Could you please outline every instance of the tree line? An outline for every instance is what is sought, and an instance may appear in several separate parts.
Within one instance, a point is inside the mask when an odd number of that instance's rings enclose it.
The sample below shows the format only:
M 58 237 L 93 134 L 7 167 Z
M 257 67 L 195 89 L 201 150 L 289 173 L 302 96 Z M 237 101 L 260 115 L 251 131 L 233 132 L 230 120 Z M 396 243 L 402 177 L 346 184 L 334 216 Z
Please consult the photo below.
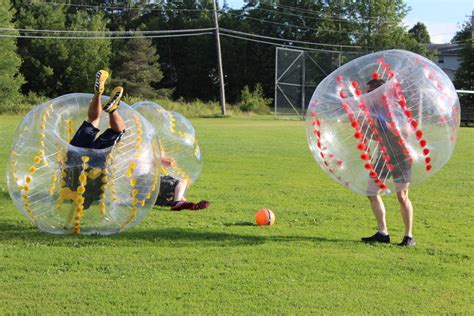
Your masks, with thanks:
M 0 98 L 13 101 L 22 94 L 34 94 L 51 97 L 73 92 L 90 92 L 96 69 L 111 69 L 114 84 L 122 84 L 129 95 L 145 97 L 169 97 L 187 100 L 217 100 L 219 96 L 215 42 L 213 34 L 184 37 L 148 37 L 151 31 L 213 28 L 212 13 L 212 2 L 207 0 L 157 1 L 107 1 L 73 0 L 61 2 L 26 0 L 0 0 L 0 28 L 19 29 L 0 32 L 10 37 L 0 37 Z M 385 49 L 400 48 L 426 55 L 424 43 L 429 42 L 429 35 L 424 25 L 419 23 L 407 31 L 401 23 L 409 9 L 403 0 L 362 0 L 356 1 L 282 0 L 278 2 L 252 1 L 237 10 L 224 5 L 218 9 L 218 19 L 220 27 L 231 30 L 290 40 L 281 42 L 288 46 L 316 47 L 298 43 L 298 41 L 330 44 L 335 45 L 324 49 L 363 53 Z M 224 36 L 221 40 L 227 99 L 231 103 L 238 102 L 244 86 L 254 87 L 260 83 L 265 96 L 272 97 L 274 87 L 275 46 Z M 120 39 L 102 38 L 108 32 L 121 32 L 132 31 L 135 38 Z M 87 36 L 97 35 L 95 39 L 74 39 L 78 31 L 88 31 Z M 59 35 L 69 38 L 50 38 Z M 23 30 L 43 30 L 36 32 L 28 32 Z

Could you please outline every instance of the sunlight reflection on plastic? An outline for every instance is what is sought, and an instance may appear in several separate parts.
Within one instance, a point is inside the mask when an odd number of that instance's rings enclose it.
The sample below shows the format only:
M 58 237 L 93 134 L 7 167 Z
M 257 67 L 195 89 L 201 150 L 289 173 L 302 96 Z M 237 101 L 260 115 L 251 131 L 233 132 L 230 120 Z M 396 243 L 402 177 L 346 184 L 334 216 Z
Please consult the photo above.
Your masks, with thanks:
M 316 161 L 330 177 L 358 194 L 369 195 L 384 194 L 401 190 L 407 186 L 421 183 L 438 171 L 448 162 L 454 149 L 460 122 L 460 109 L 458 97 L 452 83 L 448 77 L 439 67 L 429 60 L 416 54 L 401 50 L 390 50 L 370 54 L 356 59 L 340 67 L 324 79 L 317 87 L 310 101 L 306 115 L 306 128 L 308 145 Z
M 167 165 L 162 163 L 162 174 L 185 180 L 190 185 L 199 177 L 203 163 L 200 148 L 197 142 L 195 131 L 191 123 L 182 115 L 176 112 L 168 111 L 158 104 L 148 101 L 142 101 L 131 106 L 147 119 L 155 129 L 159 142 L 162 156 L 171 160 L 173 164 Z
M 7 167 L 7 179 L 10 196 L 19 210 L 41 230 L 56 234 L 114 234 L 132 227 L 142 221 L 154 205 L 159 191 L 160 152 L 158 143 L 154 139 L 154 132 L 148 121 L 122 101 L 118 110 L 126 123 L 127 129 L 120 141 L 115 146 L 104 149 L 88 149 L 71 146 L 69 142 L 86 117 L 92 94 L 70 94 L 49 101 L 36 107 L 26 115 L 17 130 Z M 103 132 L 108 126 L 108 118 L 102 117 L 100 128 Z M 104 97 L 101 102 L 105 102 L 109 98 Z

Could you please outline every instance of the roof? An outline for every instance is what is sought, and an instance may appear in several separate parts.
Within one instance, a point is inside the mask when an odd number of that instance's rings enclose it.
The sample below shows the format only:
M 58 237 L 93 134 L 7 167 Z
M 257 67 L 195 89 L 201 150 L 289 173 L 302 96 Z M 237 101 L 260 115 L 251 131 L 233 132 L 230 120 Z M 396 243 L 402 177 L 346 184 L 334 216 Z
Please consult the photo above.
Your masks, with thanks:
M 461 46 L 457 43 L 451 44 L 453 43 L 448 43 L 446 44 L 428 44 L 427 43 L 426 48 L 431 52 L 436 50 L 437 51 L 439 55 L 447 55 L 458 56 L 461 49 Z

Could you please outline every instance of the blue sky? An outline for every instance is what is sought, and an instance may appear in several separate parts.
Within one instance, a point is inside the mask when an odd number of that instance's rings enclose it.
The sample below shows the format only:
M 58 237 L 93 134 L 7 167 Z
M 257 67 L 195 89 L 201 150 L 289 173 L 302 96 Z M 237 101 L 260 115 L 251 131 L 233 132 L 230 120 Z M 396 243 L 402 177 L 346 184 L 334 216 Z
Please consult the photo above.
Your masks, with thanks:
M 404 0 L 411 9 L 404 21 L 409 28 L 419 21 L 424 23 L 427 27 L 433 43 L 444 43 L 449 42 L 462 23 L 470 18 L 466 17 L 471 15 L 474 8 L 474 0 Z M 226 0 L 227 4 L 233 8 L 240 8 L 244 5 L 244 0 Z M 218 0 L 222 5 L 222 0 Z

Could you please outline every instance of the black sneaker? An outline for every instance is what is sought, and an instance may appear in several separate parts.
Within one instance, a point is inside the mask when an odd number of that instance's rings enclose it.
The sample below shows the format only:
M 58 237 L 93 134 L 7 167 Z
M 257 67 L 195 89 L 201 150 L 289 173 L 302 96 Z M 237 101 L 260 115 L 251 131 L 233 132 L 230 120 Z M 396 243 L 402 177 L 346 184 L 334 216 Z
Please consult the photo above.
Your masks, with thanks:
M 414 238 L 408 236 L 404 236 L 404 237 L 401 243 L 398 244 L 398 246 L 408 247 L 412 247 L 416 245 L 416 240 L 415 242 Z
M 384 243 L 390 243 L 390 236 L 388 235 L 382 235 L 382 234 L 378 232 L 372 236 L 368 237 L 365 237 L 361 238 L 361 241 L 367 243 L 377 242 Z

